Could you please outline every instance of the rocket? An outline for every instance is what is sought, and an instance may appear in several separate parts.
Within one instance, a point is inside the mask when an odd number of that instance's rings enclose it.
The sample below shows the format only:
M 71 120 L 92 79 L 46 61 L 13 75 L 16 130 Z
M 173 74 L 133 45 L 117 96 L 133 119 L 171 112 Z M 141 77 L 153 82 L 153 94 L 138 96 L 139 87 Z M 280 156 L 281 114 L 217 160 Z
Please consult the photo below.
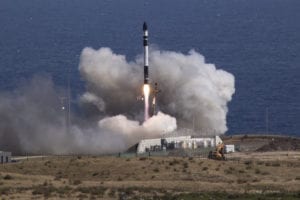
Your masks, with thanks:
M 144 22 L 143 27 L 143 38 L 144 54 L 144 84 L 149 84 L 149 73 L 148 69 L 149 65 L 149 58 L 148 41 L 148 30 L 146 22 Z
M 145 104 L 144 107 L 144 121 L 146 121 L 148 120 L 150 116 L 149 109 L 149 99 L 151 95 L 153 98 L 152 104 L 153 108 L 153 112 L 152 115 L 155 115 L 156 113 L 156 109 L 157 105 L 156 101 L 157 95 L 160 91 L 158 88 L 158 84 L 156 82 L 155 84 L 155 88 L 156 89 L 152 90 L 151 89 L 149 78 L 149 58 L 148 39 L 148 30 L 146 22 L 144 22 L 143 27 L 143 36 L 144 56 L 144 76 L 143 95 L 143 99 Z

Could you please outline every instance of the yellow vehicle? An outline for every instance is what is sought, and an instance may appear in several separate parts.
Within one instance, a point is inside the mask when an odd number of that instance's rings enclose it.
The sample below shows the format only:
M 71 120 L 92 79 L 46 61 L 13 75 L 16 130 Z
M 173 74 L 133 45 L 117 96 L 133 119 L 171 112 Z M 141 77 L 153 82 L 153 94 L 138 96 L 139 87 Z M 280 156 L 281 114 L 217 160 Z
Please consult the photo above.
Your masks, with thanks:
M 225 145 L 223 143 L 219 143 L 216 147 L 216 149 L 214 151 L 210 151 L 208 157 L 210 159 L 221 160 L 225 160 L 224 152 L 225 150 Z

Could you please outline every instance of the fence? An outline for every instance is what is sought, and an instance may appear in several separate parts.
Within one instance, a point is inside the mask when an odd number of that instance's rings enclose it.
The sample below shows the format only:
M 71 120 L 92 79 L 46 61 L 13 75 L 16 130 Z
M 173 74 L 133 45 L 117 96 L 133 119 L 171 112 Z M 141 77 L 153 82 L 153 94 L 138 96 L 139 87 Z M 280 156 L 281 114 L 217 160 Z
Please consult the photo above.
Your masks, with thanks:
M 200 157 L 207 158 L 209 153 L 209 152 L 213 150 L 213 148 L 202 148 L 200 149 L 177 149 L 171 150 L 153 151 L 147 152 L 142 154 L 132 153 L 120 153 L 115 155 L 118 157 L 128 158 L 137 157 L 162 157 L 166 156 L 183 157 Z

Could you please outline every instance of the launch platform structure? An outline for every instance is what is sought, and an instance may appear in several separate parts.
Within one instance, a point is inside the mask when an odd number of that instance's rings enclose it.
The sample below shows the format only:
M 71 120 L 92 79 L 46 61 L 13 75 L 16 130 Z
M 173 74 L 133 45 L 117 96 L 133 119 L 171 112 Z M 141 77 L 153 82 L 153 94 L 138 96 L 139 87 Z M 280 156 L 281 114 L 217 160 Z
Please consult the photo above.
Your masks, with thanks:
M 70 132 L 71 122 L 71 94 L 70 77 L 70 69 L 68 70 L 67 83 L 67 94 L 64 96 L 59 97 L 59 98 L 61 102 L 61 108 L 64 113 L 65 119 L 65 125 L 67 134 L 71 133 Z
M 158 84 L 156 81 L 155 84 L 153 94 L 152 106 L 153 110 L 153 115 L 156 115 L 157 113 L 157 100 L 158 94 L 162 91 L 158 88 Z

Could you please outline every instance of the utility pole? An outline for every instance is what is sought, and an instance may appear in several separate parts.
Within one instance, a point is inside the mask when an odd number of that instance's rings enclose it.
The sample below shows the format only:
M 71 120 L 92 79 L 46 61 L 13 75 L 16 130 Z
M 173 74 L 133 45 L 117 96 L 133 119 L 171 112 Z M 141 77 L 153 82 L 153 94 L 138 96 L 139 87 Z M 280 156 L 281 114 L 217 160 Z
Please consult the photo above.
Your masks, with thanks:
M 68 74 L 68 82 L 67 91 L 67 95 L 68 105 L 67 103 L 68 108 L 67 113 L 68 111 L 67 116 L 67 131 L 68 135 L 70 133 L 71 119 L 71 112 L 70 114 L 71 108 L 71 93 L 70 78 L 70 69 L 69 67 Z
M 195 114 L 193 114 L 193 122 L 192 120 L 193 131 L 195 131 Z
M 61 109 L 63 112 L 65 120 L 65 125 L 67 135 L 68 134 L 70 133 L 71 119 L 71 112 L 70 114 L 71 108 L 71 95 L 70 78 L 70 70 L 68 71 L 67 80 L 67 90 L 65 95 L 61 97 L 60 96 L 61 105 Z
M 265 126 L 266 130 L 266 134 L 269 134 L 269 109 L 267 106 L 265 113 L 265 125 L 266 127 Z

